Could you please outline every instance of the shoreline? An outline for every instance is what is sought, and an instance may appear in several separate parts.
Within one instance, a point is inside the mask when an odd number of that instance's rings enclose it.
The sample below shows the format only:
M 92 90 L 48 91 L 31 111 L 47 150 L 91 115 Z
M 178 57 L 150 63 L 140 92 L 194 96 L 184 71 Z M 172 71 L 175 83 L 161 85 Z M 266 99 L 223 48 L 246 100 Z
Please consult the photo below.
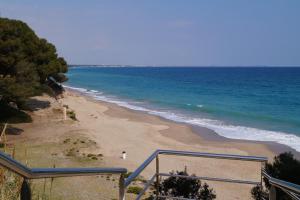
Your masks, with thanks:
M 203 142 L 208 142 L 216 144 L 217 143 L 239 143 L 240 145 L 245 144 L 257 144 L 265 146 L 269 150 L 275 155 L 288 151 L 292 152 L 296 158 L 300 159 L 300 152 L 298 152 L 292 148 L 286 145 L 275 142 L 269 141 L 263 141 L 247 140 L 227 138 L 218 134 L 217 132 L 208 128 L 196 125 L 192 125 L 184 122 L 180 122 L 174 121 L 170 119 L 167 119 L 161 116 L 153 115 L 145 111 L 136 110 L 121 106 L 115 103 L 109 102 L 102 100 L 96 99 L 89 95 L 74 89 L 69 88 L 65 88 L 66 91 L 82 96 L 88 100 L 97 103 L 103 104 L 109 107 L 109 110 L 104 112 L 107 114 L 114 117 L 120 117 L 117 115 L 111 115 L 110 110 L 112 110 L 112 107 L 118 107 L 118 109 L 123 109 L 127 111 L 127 112 L 131 112 L 135 113 L 139 115 L 147 115 L 169 123 L 179 124 L 185 126 L 192 131 L 191 133 L 199 137 L 199 139 L 205 141 Z M 168 132 L 168 129 L 160 131 L 161 133 Z M 172 135 L 167 133 L 168 137 L 172 137 Z
M 267 120 L 258 118 L 254 121 L 254 116 L 252 112 L 236 112 L 242 114 L 240 119 L 238 116 L 232 116 L 229 111 L 229 114 L 223 113 L 222 109 L 215 109 L 212 103 L 203 103 L 206 105 L 201 105 L 189 99 L 184 100 L 185 103 L 172 103 L 173 96 L 167 96 L 172 100 L 155 100 L 156 97 L 151 97 L 148 102 L 147 97 L 140 99 L 137 94 L 131 92 L 129 87 L 128 94 L 120 94 L 103 90 L 99 86 L 92 87 L 82 84 L 76 86 L 64 85 L 67 88 L 74 89 L 82 94 L 89 96 L 97 100 L 112 103 L 122 107 L 129 108 L 129 110 L 140 111 L 179 123 L 183 123 L 197 127 L 205 127 L 214 131 L 219 135 L 226 138 L 238 140 L 255 141 L 264 142 L 268 144 L 272 143 L 272 147 L 276 152 L 280 152 L 280 149 L 291 150 L 294 152 L 300 152 L 300 138 L 297 133 L 297 130 L 291 131 L 293 128 L 293 124 L 289 129 L 288 124 L 283 124 L 279 121 L 270 121 L 273 117 Z M 290 112 L 287 106 L 286 110 L 282 110 L 281 113 Z M 170 104 L 160 104 L 163 102 L 170 102 Z M 276 143 L 284 145 L 278 147 Z M 256 105 L 257 109 L 262 105 Z M 249 114 L 249 121 L 246 120 L 248 115 Z M 232 103 L 227 103 L 229 107 Z M 141 90 L 144 88 L 137 87 Z M 201 100 L 194 100 L 197 101 L 201 102 Z M 213 98 L 211 101 L 214 102 Z M 188 102 L 193 104 L 186 103 Z
M 30 114 L 33 119 L 32 123 L 17 124 L 13 126 L 23 131 L 20 135 L 9 135 L 8 139 L 10 144 L 17 147 L 18 160 L 24 163 L 28 160 L 31 167 L 52 167 L 55 163 L 55 167 L 118 167 L 127 168 L 129 172 L 136 170 L 155 150 L 159 149 L 240 155 L 265 156 L 271 161 L 276 153 L 264 143 L 260 143 L 245 141 L 238 141 L 219 137 L 207 128 L 193 127 L 184 123 L 179 123 L 140 111 L 136 111 L 110 103 L 97 100 L 76 91 L 66 90 L 62 97 L 57 100 L 46 95 L 34 97 L 32 106 L 36 108 Z M 245 180 L 260 181 L 261 163 L 255 162 L 176 156 L 169 156 L 161 155 L 160 160 L 160 171 L 166 173 L 175 170 L 181 171 L 187 167 L 189 173 L 201 176 L 219 177 Z M 251 199 L 250 191 L 253 185 L 233 184 L 209 181 L 205 181 L 216 190 L 217 195 L 226 196 L 225 200 L 238 199 Z M 149 179 L 155 171 L 155 162 L 153 162 L 142 172 L 142 177 Z M 65 120 L 63 116 L 63 106 L 67 106 L 69 111 L 73 111 L 76 115 L 77 120 L 73 120 L 69 117 Z M 78 177 L 79 184 L 74 185 L 74 191 L 79 191 L 83 187 L 90 188 Z M 91 159 L 87 155 L 102 155 L 95 160 Z M 127 158 L 122 160 L 121 155 L 124 150 L 127 154 Z M 107 186 L 107 180 L 99 180 L 102 186 Z M 92 176 L 86 180 L 95 180 Z M 234 188 L 236 193 L 229 192 Z M 40 107 L 45 104 L 50 106 Z M 113 180 L 110 184 L 116 184 Z M 67 183 L 62 180 L 62 184 Z

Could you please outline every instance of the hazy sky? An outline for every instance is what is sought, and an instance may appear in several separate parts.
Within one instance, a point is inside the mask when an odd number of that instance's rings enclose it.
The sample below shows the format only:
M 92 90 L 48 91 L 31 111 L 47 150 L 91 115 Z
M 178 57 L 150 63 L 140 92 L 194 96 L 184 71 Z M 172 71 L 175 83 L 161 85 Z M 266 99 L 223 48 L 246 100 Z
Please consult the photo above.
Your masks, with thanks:
M 267 65 L 300 66 L 300 0 L 294 0 L 200 0 L 72 0 L 68 1 L 56 0 L 0 0 L 1 17 L 20 19 L 28 23 L 40 37 L 44 37 L 56 45 L 59 53 L 71 64 L 118 64 L 141 65 L 224 65 Z

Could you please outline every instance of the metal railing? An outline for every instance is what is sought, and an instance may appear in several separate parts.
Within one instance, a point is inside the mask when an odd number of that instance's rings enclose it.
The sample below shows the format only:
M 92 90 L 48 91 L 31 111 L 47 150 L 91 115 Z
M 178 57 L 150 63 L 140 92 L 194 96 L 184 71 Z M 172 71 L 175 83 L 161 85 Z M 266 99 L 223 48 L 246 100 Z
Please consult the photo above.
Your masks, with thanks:
M 124 198 L 124 188 L 122 187 L 124 182 L 124 174 L 128 172 L 126 168 L 29 168 L 17 161 L 13 159 L 8 155 L 4 153 L 0 152 L 0 165 L 9 170 L 14 172 L 24 178 L 22 188 L 24 187 L 28 188 L 27 180 L 31 179 L 52 178 L 63 177 L 86 176 L 91 176 L 105 174 L 120 174 L 120 178 L 119 183 L 120 186 L 119 191 L 119 198 L 122 199 Z M 21 200 L 30 200 L 31 195 L 25 194 L 23 196 L 21 191 Z
M 156 195 L 159 194 L 160 177 L 165 176 L 173 176 L 173 177 L 177 176 L 183 178 L 188 178 L 205 180 L 214 181 L 227 182 L 243 184 L 249 184 L 258 185 L 256 184 L 262 185 L 262 180 L 258 182 L 254 181 L 223 178 L 213 177 L 206 177 L 186 176 L 176 175 L 174 174 L 160 173 L 159 164 L 159 155 L 173 155 L 177 156 L 198 157 L 206 158 L 221 159 L 234 160 L 249 161 L 260 162 L 263 164 L 267 162 L 267 157 L 249 156 L 234 155 L 226 154 L 215 154 L 211 153 L 193 152 L 185 151 L 163 150 L 157 150 L 147 158 L 125 181 L 124 187 L 128 187 L 141 173 L 155 158 L 156 162 L 156 171 L 152 178 L 148 182 L 145 187 L 138 195 L 136 199 L 137 200 L 141 199 L 144 194 L 150 186 L 152 184 L 155 182 L 156 198 L 168 198 L 167 197 Z M 183 197 L 178 199 L 184 199 Z M 173 197 L 168 197 L 169 199 Z
M 300 200 L 300 185 L 294 184 L 289 182 L 274 178 L 267 174 L 267 173 L 263 168 L 262 172 L 262 176 L 266 178 L 271 186 L 270 188 L 269 199 L 272 200 L 276 200 L 276 188 L 278 188 L 285 192 L 287 194 L 293 199 L 296 200 Z
M 293 199 L 300 200 L 300 186 L 274 178 L 267 174 L 264 168 L 267 161 L 267 157 L 233 155 L 227 154 L 219 154 L 195 152 L 184 151 L 162 150 L 157 150 L 149 156 L 129 177 L 125 179 L 125 173 L 127 173 L 127 169 L 123 168 L 29 168 L 18 162 L 0 151 L 0 165 L 20 175 L 25 179 L 24 183 L 29 179 L 50 178 L 61 177 L 84 176 L 107 174 L 120 174 L 119 185 L 119 200 L 125 200 L 125 195 L 126 189 L 141 173 L 155 158 L 156 162 L 156 170 L 154 174 L 146 184 L 141 192 L 137 195 L 136 200 L 141 199 L 151 185 L 155 183 L 156 198 L 186 199 L 187 198 L 159 196 L 160 177 L 175 176 L 183 178 L 205 180 L 243 184 L 260 185 L 262 188 L 262 176 L 269 180 L 271 187 L 269 194 L 269 200 L 276 200 L 276 188 L 278 188 L 285 192 Z M 242 180 L 216 177 L 209 177 L 187 176 L 164 173 L 160 172 L 159 155 L 169 155 L 193 157 L 197 157 L 217 159 L 236 160 L 244 161 L 261 162 L 261 181 Z
M 271 188 L 269 192 L 269 200 L 276 200 L 276 188 L 280 188 L 293 199 L 300 200 L 300 186 L 295 184 L 280 180 L 272 177 L 267 174 L 265 170 L 265 165 L 268 160 L 266 157 L 251 156 L 247 156 L 224 154 L 205 153 L 197 152 L 180 151 L 168 150 L 157 150 L 151 155 L 125 180 L 124 187 L 128 187 L 141 173 L 155 158 L 156 162 L 156 172 L 152 177 L 145 185 L 144 189 L 137 196 L 136 200 L 140 200 L 150 186 L 154 183 L 156 191 L 156 198 L 165 199 L 180 199 L 184 200 L 188 198 L 163 196 L 159 195 L 160 177 L 165 176 L 179 177 L 183 178 L 204 180 L 224 182 L 243 184 L 258 185 L 262 188 L 263 182 L 263 177 L 267 178 L 271 184 Z M 159 155 L 171 155 L 180 156 L 197 157 L 218 159 L 235 160 L 245 161 L 260 162 L 261 164 L 261 177 L 260 181 L 241 180 L 235 179 L 212 177 L 185 176 L 173 174 L 165 173 L 161 173 L 159 167 Z

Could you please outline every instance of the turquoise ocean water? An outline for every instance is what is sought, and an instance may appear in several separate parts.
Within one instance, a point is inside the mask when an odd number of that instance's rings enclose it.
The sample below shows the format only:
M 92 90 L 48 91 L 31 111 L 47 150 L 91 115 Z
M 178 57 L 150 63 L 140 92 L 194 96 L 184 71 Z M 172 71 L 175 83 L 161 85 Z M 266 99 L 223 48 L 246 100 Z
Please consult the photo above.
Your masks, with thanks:
M 111 102 L 131 109 L 143 111 L 172 120 L 205 127 L 213 130 L 222 136 L 229 138 L 263 141 L 273 141 L 290 146 L 300 152 L 300 68 L 276 67 L 162 67 L 118 67 L 77 66 L 70 67 L 68 72 L 69 80 L 65 86 L 75 89 L 100 100 Z

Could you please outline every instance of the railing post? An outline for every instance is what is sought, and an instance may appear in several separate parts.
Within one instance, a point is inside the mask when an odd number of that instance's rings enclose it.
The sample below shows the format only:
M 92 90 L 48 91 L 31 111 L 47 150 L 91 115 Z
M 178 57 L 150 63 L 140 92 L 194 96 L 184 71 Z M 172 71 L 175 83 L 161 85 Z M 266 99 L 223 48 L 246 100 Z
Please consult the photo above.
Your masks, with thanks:
M 119 200 L 125 200 L 125 178 L 123 172 L 120 176 L 119 183 Z
M 158 198 L 159 192 L 160 181 L 159 178 L 160 180 L 159 172 L 160 174 L 159 169 L 159 155 L 157 155 L 156 158 L 156 195 Z
M 20 200 L 31 200 L 31 189 L 29 183 L 27 179 L 24 179 L 21 187 L 20 198 Z
M 276 189 L 274 185 L 271 185 L 271 187 L 269 191 L 269 200 L 276 200 Z
M 260 177 L 261 175 L 260 186 L 262 192 L 263 190 L 263 170 L 267 169 L 266 168 L 266 166 L 267 162 L 261 162 L 261 173 Z

